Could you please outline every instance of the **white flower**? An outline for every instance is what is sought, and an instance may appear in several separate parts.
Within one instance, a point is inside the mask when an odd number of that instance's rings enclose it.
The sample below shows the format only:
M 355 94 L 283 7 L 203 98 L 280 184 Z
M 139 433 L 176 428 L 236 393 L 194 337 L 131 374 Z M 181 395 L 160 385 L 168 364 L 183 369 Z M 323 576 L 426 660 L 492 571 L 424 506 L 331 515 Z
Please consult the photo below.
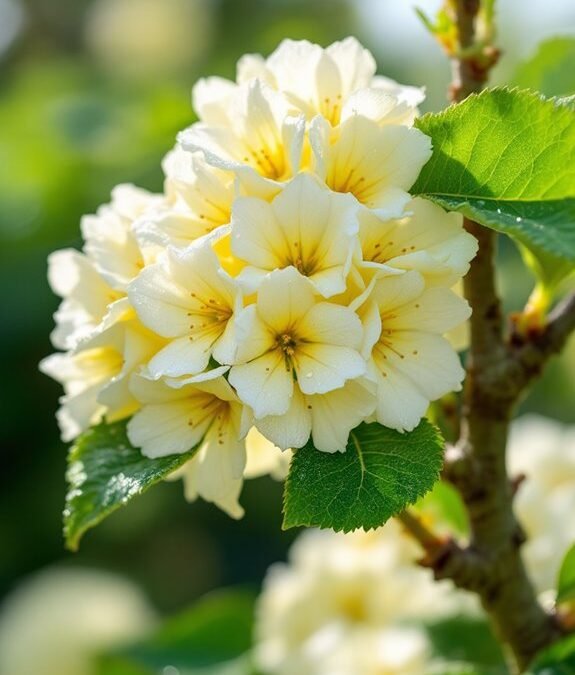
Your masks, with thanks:
M 366 364 L 359 353 L 362 336 L 362 328 L 358 316 L 348 308 L 330 303 L 316 301 L 311 283 L 292 267 L 269 274 L 261 283 L 256 302 L 243 310 L 236 319 L 237 354 L 230 372 L 229 379 L 243 402 L 252 408 L 257 420 L 270 415 L 283 415 L 288 411 L 295 389 L 307 395 L 323 394 L 343 386 L 347 380 L 356 378 L 364 373 Z
M 459 594 L 454 593 L 448 582 L 435 583 L 430 572 L 412 564 L 420 553 L 415 544 L 405 537 L 394 521 L 379 530 L 367 533 L 359 531 L 346 535 L 325 531 L 307 531 L 297 539 L 290 552 L 289 563 L 272 565 L 265 580 L 256 613 L 256 657 L 259 667 L 266 673 L 282 675 L 348 675 L 352 673 L 398 675 L 422 675 L 430 654 L 430 647 L 424 632 L 416 628 L 406 628 L 401 624 L 410 619 L 436 618 L 454 613 L 460 607 Z
M 508 466 L 512 476 L 525 475 L 524 481 L 520 484 L 514 503 L 518 518 L 527 535 L 527 541 L 521 549 L 529 573 L 538 591 L 545 592 L 556 588 L 557 577 L 563 557 L 568 549 L 575 541 L 575 521 L 565 515 L 575 513 L 575 427 L 565 426 L 553 420 L 534 415 L 528 415 L 517 420 L 513 425 L 508 450 Z
M 41 370 L 63 385 L 65 394 L 60 400 L 61 406 L 57 413 L 57 417 L 64 441 L 70 441 L 106 416 L 109 422 L 129 416 L 139 407 L 129 390 L 128 384 L 131 374 L 157 351 L 163 343 L 159 338 L 141 326 L 136 319 L 114 324 L 83 342 L 77 351 L 53 354 L 40 363 Z
M 400 430 L 413 430 L 433 400 L 460 386 L 463 373 L 456 354 L 442 335 L 467 319 L 469 308 L 449 290 L 466 272 L 477 244 L 462 228 L 462 219 L 420 199 L 412 199 L 408 193 L 431 152 L 431 140 L 411 125 L 424 92 L 375 75 L 375 59 L 351 37 L 324 49 L 305 41 L 284 41 L 270 57 L 247 56 L 238 63 L 237 83 L 215 77 L 202 80 L 194 87 L 193 100 L 200 121 L 179 134 L 177 145 L 164 160 L 164 193 L 157 196 L 125 184 L 113 190 L 111 203 L 82 220 L 84 252 L 62 251 L 50 257 L 50 282 L 63 301 L 56 315 L 55 346 L 69 351 L 43 361 L 42 369 L 63 383 L 65 391 L 58 417 L 66 440 L 98 422 L 129 417 L 131 441 L 149 457 L 201 448 L 181 470 L 189 499 L 200 495 L 238 518 L 242 511 L 238 503 L 243 477 L 264 473 L 284 474 L 288 455 L 281 452 L 310 442 L 321 452 L 345 451 L 350 432 L 366 419 Z M 205 402 L 208 412 L 199 416 L 191 399 Z M 215 420 L 226 409 L 224 426 Z
M 292 180 L 270 203 L 255 197 L 240 197 L 234 203 L 232 219 L 232 253 L 249 265 L 240 272 L 238 280 L 248 292 L 254 292 L 268 272 L 292 266 L 309 279 L 318 293 L 326 298 L 344 292 L 353 254 L 358 242 L 357 235 L 359 227 L 356 215 L 357 205 L 349 195 L 336 195 L 325 188 L 313 176 L 304 173 Z
M 372 291 L 358 311 L 368 326 L 365 333 L 373 337 L 364 347 L 367 351 L 373 345 L 370 375 L 376 379 L 378 389 L 376 415 L 377 421 L 391 428 L 410 431 L 417 425 L 430 403 L 447 393 L 459 389 L 464 375 L 458 356 L 450 344 L 442 335 L 467 319 L 470 313 L 468 303 L 450 290 L 442 287 L 426 287 L 422 276 L 417 271 L 410 271 L 400 276 L 383 277 L 375 280 Z
M 198 122 L 180 134 L 179 140 L 184 149 L 203 152 L 208 163 L 218 168 L 235 172 L 246 190 L 256 194 L 269 195 L 278 190 L 278 183 L 294 176 L 300 168 L 302 146 L 304 138 L 305 122 L 303 116 L 292 115 L 288 106 L 279 94 L 257 79 L 236 88 L 225 106 L 228 118 L 219 125 Z
M 84 250 L 104 280 L 115 290 L 125 293 L 127 285 L 140 271 L 144 266 L 144 260 L 136 239 L 131 231 L 132 223 L 147 210 L 157 207 L 163 198 L 130 185 L 118 185 L 112 192 L 112 200 L 110 204 L 101 206 L 95 214 L 82 217 L 81 228 L 85 243 Z
M 254 427 L 252 427 L 246 437 L 246 443 L 247 459 L 244 471 L 244 478 L 257 478 L 265 475 L 269 475 L 276 480 L 284 480 L 287 476 L 292 455 L 289 450 L 281 450 L 271 442 Z
M 196 219 L 198 237 L 218 227 L 229 223 L 231 210 L 234 194 L 232 177 L 226 172 L 213 167 L 206 163 L 201 153 L 191 153 L 183 150 L 180 146 L 176 145 L 174 149 L 165 157 L 162 165 L 166 176 L 165 185 L 166 196 L 177 206 L 185 206 L 192 217 Z
M 234 197 L 233 178 L 231 174 L 215 168 L 206 163 L 201 153 L 193 153 L 185 151 L 177 145 L 164 159 L 163 166 L 166 177 L 164 188 L 166 196 L 165 202 L 136 220 L 132 227 L 141 249 L 146 253 L 146 263 L 152 263 L 168 245 L 184 247 L 221 226 L 230 223 L 232 201 Z
M 151 458 L 184 453 L 199 445 L 195 455 L 171 477 L 184 479 L 185 497 L 190 501 L 200 496 L 207 501 L 213 502 L 233 517 L 238 518 L 244 514 L 238 500 L 243 482 L 243 473 L 246 462 L 245 442 L 240 438 L 242 422 L 242 406 L 236 395 L 223 376 L 227 368 L 221 367 L 203 374 L 179 380 L 153 381 L 137 375 L 132 378 L 131 390 L 143 406 L 128 423 L 128 436 L 134 445 L 141 448 L 144 455 Z
M 168 248 L 166 254 L 156 264 L 148 266 L 129 287 L 129 297 L 141 320 L 149 329 L 170 341 L 149 363 L 148 370 L 153 377 L 191 375 L 199 373 L 206 369 L 212 356 L 220 363 L 230 363 L 235 353 L 234 324 L 231 320 L 240 300 L 237 288 L 221 267 L 217 257 L 211 247 L 211 238 L 199 240 L 185 249 Z
M 315 449 L 326 452 L 342 452 L 346 450 L 349 435 L 352 430 L 373 414 L 376 406 L 376 383 L 365 376 L 360 378 L 348 380 L 343 386 L 323 394 L 307 395 L 302 393 L 300 389 L 295 388 L 288 410 L 282 415 L 271 415 L 255 421 L 257 428 L 271 441 L 281 448 L 298 448 L 304 446 L 311 435 Z
M 101 653 L 144 637 L 156 623 L 154 613 L 138 589 L 125 579 L 102 571 L 68 567 L 60 569 L 48 569 L 23 582 L 3 603 L 0 609 L 0 672 L 6 675 L 93 675 L 96 657 Z
M 85 255 L 73 249 L 64 249 L 52 253 L 48 259 L 48 278 L 52 291 L 64 299 L 54 315 L 56 326 L 51 335 L 51 341 L 56 348 L 65 349 L 73 348 L 84 338 L 92 333 L 100 323 L 108 311 L 109 305 L 122 297 L 122 293 L 111 288 L 98 272 L 93 262 Z
M 468 272 L 470 262 L 477 250 L 477 240 L 463 229 L 463 217 L 456 212 L 447 213 L 440 207 L 427 200 L 416 198 L 406 205 L 406 211 L 410 214 L 398 220 L 387 220 L 379 218 L 374 212 L 366 209 L 359 212 L 361 250 L 364 270 L 388 271 L 390 267 L 405 270 L 416 270 L 424 276 L 427 285 L 438 285 L 450 287 Z
M 332 127 L 324 118 L 318 116 L 311 122 L 309 136 L 313 156 L 312 169 L 335 192 L 350 192 L 363 204 L 383 218 L 398 218 L 404 214 L 404 209 L 411 198 L 408 191 L 414 183 L 421 169 L 431 156 L 431 139 L 417 129 L 399 125 L 380 126 L 375 122 L 361 115 L 353 114 L 336 127 Z
M 95 215 L 83 217 L 82 230 L 85 240 L 84 253 L 69 249 L 56 252 L 49 257 L 49 279 L 51 288 L 64 299 L 55 315 L 57 325 L 52 335 L 52 342 L 58 348 L 72 350 L 65 354 L 55 354 L 41 362 L 41 370 L 64 385 L 65 395 L 61 400 L 62 406 L 57 414 L 64 440 L 70 440 L 106 415 L 111 421 L 133 413 L 135 403 L 127 388 L 127 378 L 133 370 L 147 360 L 160 347 L 160 339 L 149 332 L 135 320 L 135 313 L 126 297 L 126 285 L 145 266 L 144 258 L 131 229 L 134 219 L 160 203 L 162 198 L 128 185 L 120 185 L 113 190 L 111 204 L 102 206 Z
M 354 109 L 367 116 L 374 110 L 374 106 L 380 106 L 377 116 L 384 117 L 380 108 L 396 109 L 395 119 L 411 120 L 416 106 L 424 99 L 422 90 L 411 87 L 404 87 L 386 78 L 374 77 L 376 66 L 373 56 L 351 36 L 342 41 L 334 43 L 325 49 L 306 41 L 284 40 L 270 57 L 265 60 L 259 55 L 245 55 L 238 63 L 238 82 L 248 82 L 256 77 L 281 92 L 295 109 L 304 113 L 309 121 L 318 113 L 334 125 L 339 123 L 342 114 Z

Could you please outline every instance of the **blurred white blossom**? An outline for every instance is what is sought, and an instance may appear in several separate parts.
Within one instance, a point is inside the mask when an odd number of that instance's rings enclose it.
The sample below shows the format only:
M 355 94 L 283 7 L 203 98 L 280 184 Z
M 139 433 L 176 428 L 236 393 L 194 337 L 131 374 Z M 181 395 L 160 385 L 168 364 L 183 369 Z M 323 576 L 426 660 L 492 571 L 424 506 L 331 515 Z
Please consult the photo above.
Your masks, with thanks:
M 45 570 L 26 580 L 9 595 L 0 607 L 0 674 L 5 675 L 91 675 L 95 674 L 94 658 L 101 652 L 142 637 L 152 628 L 155 622 L 155 614 L 141 593 L 131 582 L 110 573 L 82 568 L 56 568 Z
M 444 617 L 457 612 L 465 603 L 464 597 L 454 591 L 448 582 L 434 583 L 431 571 L 415 566 L 414 561 L 421 553 L 417 546 L 403 534 L 398 524 L 391 520 L 381 529 L 369 532 L 358 531 L 348 534 L 310 530 L 299 536 L 291 550 L 288 563 L 272 565 L 265 580 L 256 615 L 256 655 L 258 666 L 266 673 L 282 675 L 381 675 L 422 675 L 432 652 L 426 633 L 411 622 Z
M 525 477 L 519 486 L 514 503 L 517 516 L 527 536 L 527 541 L 521 549 L 529 573 L 538 591 L 545 592 L 556 588 L 558 572 L 563 558 L 567 550 L 575 541 L 575 520 L 572 516 L 575 512 L 575 427 L 563 425 L 551 419 L 535 415 L 527 415 L 517 420 L 512 427 L 508 453 L 508 464 L 511 475 L 517 477 L 521 475 Z
M 115 75 L 134 77 L 166 76 L 175 71 L 190 67 L 203 57 L 210 45 L 212 33 L 212 4 L 211 0 L 115 0 L 97 0 L 91 6 L 86 16 L 85 35 L 88 46 L 99 61 Z

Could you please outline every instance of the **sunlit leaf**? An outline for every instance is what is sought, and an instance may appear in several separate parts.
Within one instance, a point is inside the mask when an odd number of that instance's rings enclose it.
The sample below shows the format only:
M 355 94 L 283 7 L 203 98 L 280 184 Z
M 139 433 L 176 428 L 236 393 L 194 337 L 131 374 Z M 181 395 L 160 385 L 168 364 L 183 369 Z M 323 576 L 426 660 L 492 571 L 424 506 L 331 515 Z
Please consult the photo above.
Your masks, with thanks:
M 173 455 L 157 459 L 150 459 L 143 456 L 139 450 L 131 446 L 126 434 L 126 421 L 110 424 L 103 423 L 85 432 L 71 448 L 68 459 L 67 479 L 69 486 L 64 514 L 64 532 L 67 545 L 71 550 L 77 550 L 81 538 L 85 532 L 132 499 L 163 479 L 186 462 L 193 456 L 194 450 L 181 455 Z
M 359 528 L 369 529 L 378 527 L 431 489 L 438 477 L 442 462 L 443 442 L 438 430 L 425 419 L 414 431 L 402 434 L 376 423 L 362 424 L 351 433 L 345 453 L 331 453 L 318 452 L 311 442 L 294 453 L 284 493 L 284 528 L 299 526 L 331 528 L 337 531 L 348 531 Z
M 568 551 L 565 556 L 562 563 L 559 574 L 557 588 L 557 602 L 563 602 L 573 600 L 575 599 L 575 543 Z
M 533 92 L 503 89 L 485 90 L 440 113 L 426 115 L 417 121 L 417 126 L 433 140 L 434 154 L 423 169 L 412 191 L 450 210 L 457 211 L 486 226 L 509 235 L 529 249 L 537 259 L 552 256 L 572 266 L 575 261 L 575 111 L 553 100 L 546 100 Z

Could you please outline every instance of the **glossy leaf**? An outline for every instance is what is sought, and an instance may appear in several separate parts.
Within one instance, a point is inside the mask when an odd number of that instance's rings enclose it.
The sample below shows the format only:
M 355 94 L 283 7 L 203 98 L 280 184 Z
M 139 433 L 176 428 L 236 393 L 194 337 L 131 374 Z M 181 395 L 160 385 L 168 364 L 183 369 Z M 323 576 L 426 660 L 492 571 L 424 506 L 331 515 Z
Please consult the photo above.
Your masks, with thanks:
M 311 442 L 294 453 L 284 491 L 284 528 L 299 526 L 329 528 L 345 532 L 359 528 L 369 529 L 378 527 L 431 489 L 438 478 L 443 456 L 443 441 L 437 429 L 426 420 L 422 420 L 418 427 L 410 433 L 400 433 L 377 424 L 362 424 L 352 432 L 345 452 L 331 454 L 318 451 Z
M 437 114 L 429 114 L 417 120 L 417 126 L 433 139 L 434 151 L 432 158 L 424 167 L 412 192 L 429 199 L 449 210 L 458 211 L 486 226 L 509 235 L 532 251 L 536 257 L 550 255 L 571 264 L 575 263 L 575 111 L 551 99 L 547 101 L 533 92 L 503 89 L 487 90 Z
M 194 450 L 181 455 L 173 455 L 157 459 L 150 459 L 143 456 L 139 450 L 130 445 L 126 432 L 126 421 L 110 424 L 103 423 L 85 432 L 71 448 L 68 459 L 67 481 L 69 485 L 64 514 L 64 531 L 67 547 L 72 550 L 77 550 L 81 538 L 85 532 L 132 499 L 163 479 L 190 459 L 194 455 Z
M 537 52 L 532 58 L 520 65 L 512 79 L 512 83 L 524 88 L 530 88 L 538 91 L 547 96 L 561 97 L 556 99 L 561 105 L 566 105 L 575 110 L 575 96 L 569 96 L 575 92 L 575 70 L 571 65 L 575 60 L 575 39 L 571 37 L 560 37 L 551 39 L 541 44 Z M 573 264 L 569 261 L 541 252 L 536 259 L 529 251 L 522 247 L 521 252 L 526 263 L 540 281 L 544 291 L 552 297 L 558 285 L 573 269 Z
M 575 599 L 575 543 L 567 552 L 563 560 L 559 574 L 557 589 L 557 603 L 573 600 Z

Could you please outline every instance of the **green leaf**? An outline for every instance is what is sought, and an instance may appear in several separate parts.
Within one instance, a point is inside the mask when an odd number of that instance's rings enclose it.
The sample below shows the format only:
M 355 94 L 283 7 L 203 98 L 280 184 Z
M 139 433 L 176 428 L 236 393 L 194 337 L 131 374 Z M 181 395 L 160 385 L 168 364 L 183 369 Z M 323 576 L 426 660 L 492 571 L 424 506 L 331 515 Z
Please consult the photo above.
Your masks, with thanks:
M 542 43 L 533 57 L 520 65 L 512 79 L 513 84 L 523 88 L 530 88 L 538 91 L 549 97 L 556 96 L 565 96 L 575 93 L 575 69 L 573 65 L 575 61 L 575 37 L 560 37 L 548 40 Z
M 245 675 L 253 672 L 247 652 L 251 649 L 254 606 L 254 595 L 244 590 L 225 590 L 212 593 L 203 598 L 187 611 L 166 621 L 157 632 L 146 640 L 121 650 L 116 655 L 139 667 L 146 668 L 155 673 L 170 665 L 186 673 Z
M 89 430 L 80 436 L 69 452 L 67 478 L 69 486 L 64 513 L 64 533 L 67 546 L 70 550 L 77 550 L 82 536 L 87 530 L 96 526 L 105 518 L 135 497 L 163 479 L 186 462 L 193 456 L 195 449 L 181 455 L 173 455 L 157 459 L 150 459 L 143 456 L 139 450 L 130 445 L 126 432 L 126 420 L 112 424 L 103 423 Z
M 479 616 L 459 615 L 428 623 L 424 626 L 431 646 L 433 660 L 466 664 L 474 664 L 475 668 L 481 667 L 494 673 L 507 673 L 505 666 L 505 656 L 486 619 Z
M 475 664 L 458 661 L 442 664 L 432 665 L 430 669 L 426 671 L 426 675 L 509 675 L 509 671 L 503 667 L 491 667 L 479 666 Z
M 528 671 L 528 675 L 573 675 L 575 672 L 575 634 L 570 636 L 554 644 L 550 647 L 540 652 Z
M 97 660 L 99 661 L 94 665 L 94 669 L 97 675 L 155 675 L 154 671 L 149 670 L 151 669 L 141 667 L 121 657 L 115 656 L 105 656 Z
M 575 599 L 575 544 L 573 544 L 564 557 L 559 574 L 557 588 L 557 603 L 573 600 Z
M 548 255 L 572 265 L 575 261 L 575 111 L 553 100 L 546 100 L 533 92 L 503 89 L 487 90 L 437 114 L 428 114 L 416 121 L 416 126 L 433 139 L 434 155 L 424 167 L 412 192 L 429 199 L 449 210 L 458 211 L 486 226 L 509 235 L 525 246 L 538 258 Z
M 575 70 L 571 65 L 575 60 L 575 38 L 563 37 L 551 39 L 541 44 L 537 52 L 531 59 L 520 65 L 512 79 L 512 83 L 524 88 L 529 88 L 537 90 L 546 96 L 563 97 L 556 99 L 559 104 L 570 106 L 575 110 L 575 97 L 569 95 L 575 92 Z M 526 264 L 530 267 L 542 284 L 552 295 L 559 282 L 572 271 L 573 267 L 570 263 L 549 255 L 544 256 L 540 254 L 538 259 L 534 259 L 530 253 L 522 250 Z
M 431 489 L 438 477 L 442 463 L 443 441 L 437 428 L 424 419 L 414 431 L 403 434 L 375 423 L 359 425 L 350 435 L 346 452 L 330 454 L 318 451 L 311 442 L 294 453 L 284 491 L 284 529 L 299 526 L 327 528 L 345 532 L 359 528 L 369 529 L 378 527 Z
M 452 529 L 455 534 L 465 537 L 469 534 L 470 527 L 469 520 L 465 506 L 459 492 L 449 484 L 443 481 L 437 481 L 434 486 L 433 489 L 420 500 L 417 505 L 423 512 L 431 517 L 433 521 L 447 525 Z

